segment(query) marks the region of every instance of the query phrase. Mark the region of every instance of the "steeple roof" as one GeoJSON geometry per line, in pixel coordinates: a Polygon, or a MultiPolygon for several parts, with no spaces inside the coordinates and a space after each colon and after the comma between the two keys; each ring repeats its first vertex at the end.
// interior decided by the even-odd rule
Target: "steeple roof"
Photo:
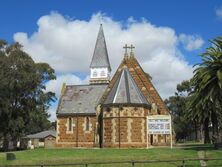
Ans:
{"type": "Polygon", "coordinates": [[[128,69],[127,68],[123,68],[116,81],[113,86],[113,87],[107,96],[105,101],[104,104],[144,104],[149,105],[149,104],[144,96],[138,87],[130,73],[128,69]]]}
{"type": "Polygon", "coordinates": [[[105,39],[102,25],[101,23],[100,27],[99,32],[98,34],[96,43],[93,56],[90,66],[90,68],[106,67],[110,69],[108,70],[111,70],[111,68],[108,55],[105,39]]]}

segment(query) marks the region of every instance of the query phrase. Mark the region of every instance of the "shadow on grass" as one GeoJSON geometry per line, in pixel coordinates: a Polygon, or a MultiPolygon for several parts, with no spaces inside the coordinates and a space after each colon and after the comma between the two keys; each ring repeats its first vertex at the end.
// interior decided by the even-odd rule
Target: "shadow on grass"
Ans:
{"type": "Polygon", "coordinates": [[[215,149],[213,144],[188,144],[184,145],[182,149],[187,150],[203,151],[220,150],[222,150],[222,147],[220,147],[217,149],[215,149]]]}

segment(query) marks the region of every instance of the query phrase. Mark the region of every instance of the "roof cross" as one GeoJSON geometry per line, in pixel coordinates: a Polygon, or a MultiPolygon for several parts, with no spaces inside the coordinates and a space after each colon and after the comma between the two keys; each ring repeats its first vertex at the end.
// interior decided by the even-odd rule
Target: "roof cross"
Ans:
{"type": "Polygon", "coordinates": [[[133,49],[135,49],[135,47],[131,44],[130,48],[131,52],[132,53],[133,53],[133,49]]]}
{"type": "Polygon", "coordinates": [[[123,48],[125,49],[125,55],[127,55],[128,51],[127,53],[127,49],[131,49],[131,47],[126,44],[125,45],[123,48]]]}

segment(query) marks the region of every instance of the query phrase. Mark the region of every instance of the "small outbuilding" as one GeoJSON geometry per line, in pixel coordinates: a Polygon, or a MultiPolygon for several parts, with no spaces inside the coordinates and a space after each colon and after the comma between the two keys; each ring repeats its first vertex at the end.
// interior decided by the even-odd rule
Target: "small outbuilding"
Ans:
{"type": "Polygon", "coordinates": [[[46,130],[48,131],[44,131],[34,134],[28,135],[24,138],[27,139],[28,139],[28,146],[26,147],[31,148],[37,148],[41,147],[48,148],[53,148],[55,147],[56,135],[56,131],[54,130],[46,130]]]}

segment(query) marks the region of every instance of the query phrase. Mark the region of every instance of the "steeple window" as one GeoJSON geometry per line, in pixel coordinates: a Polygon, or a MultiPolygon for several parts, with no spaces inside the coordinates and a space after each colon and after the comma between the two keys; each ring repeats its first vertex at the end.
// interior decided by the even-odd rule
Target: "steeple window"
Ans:
{"type": "Polygon", "coordinates": [[[100,77],[104,77],[105,76],[105,72],[106,71],[102,70],[100,75],[102,76],[100,77]]]}
{"type": "Polygon", "coordinates": [[[93,77],[97,77],[98,73],[97,75],[97,71],[94,71],[93,73],[93,77]]]}

